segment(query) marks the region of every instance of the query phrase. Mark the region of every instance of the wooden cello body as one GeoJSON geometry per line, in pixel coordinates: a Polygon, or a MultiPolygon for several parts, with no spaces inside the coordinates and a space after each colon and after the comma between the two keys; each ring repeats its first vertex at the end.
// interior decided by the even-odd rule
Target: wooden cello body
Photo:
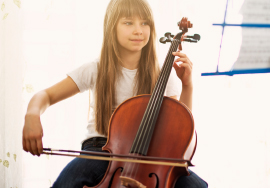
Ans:
{"type": "MultiPolygon", "coordinates": [[[[174,158],[190,160],[194,154],[196,146],[196,137],[192,115],[188,109],[181,103],[168,97],[164,97],[153,135],[147,155],[151,156],[167,158],[174,158]]],[[[173,187],[178,177],[182,175],[188,175],[187,167],[176,167],[161,165],[137,164],[128,164],[128,165],[123,162],[111,161],[103,179],[97,187],[111,188],[122,187],[136,187],[159,188],[169,188],[173,187]],[[127,177],[134,178],[139,183],[131,185],[125,186],[121,182],[120,176],[122,176],[122,172],[127,177]]],[[[127,100],[117,108],[111,118],[107,143],[103,148],[103,149],[115,154],[125,154],[129,153],[138,130],[149,101],[150,99],[150,95],[142,95],[127,100]]]]}

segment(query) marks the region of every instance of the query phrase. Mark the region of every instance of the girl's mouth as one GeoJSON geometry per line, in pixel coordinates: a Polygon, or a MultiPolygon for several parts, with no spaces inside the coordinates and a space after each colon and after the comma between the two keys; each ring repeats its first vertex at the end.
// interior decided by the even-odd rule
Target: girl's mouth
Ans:
{"type": "Polygon", "coordinates": [[[144,40],[142,39],[130,39],[130,41],[135,42],[142,42],[144,40]]]}

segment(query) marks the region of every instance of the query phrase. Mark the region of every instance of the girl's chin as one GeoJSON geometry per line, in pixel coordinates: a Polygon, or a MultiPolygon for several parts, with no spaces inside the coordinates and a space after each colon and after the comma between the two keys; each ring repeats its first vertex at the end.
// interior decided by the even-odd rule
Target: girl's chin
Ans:
{"type": "Polygon", "coordinates": [[[130,49],[127,49],[124,51],[133,53],[140,52],[141,52],[142,48],[134,48],[130,49]]]}

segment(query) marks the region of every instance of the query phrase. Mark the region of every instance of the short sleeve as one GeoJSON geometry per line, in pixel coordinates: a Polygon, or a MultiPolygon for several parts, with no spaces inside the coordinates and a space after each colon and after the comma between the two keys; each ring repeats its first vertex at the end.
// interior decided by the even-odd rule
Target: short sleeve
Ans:
{"type": "Polygon", "coordinates": [[[73,79],[80,91],[80,92],[84,92],[85,91],[93,88],[95,84],[97,75],[97,68],[98,60],[95,60],[95,61],[88,63],[84,64],[76,69],[68,73],[67,75],[73,79]]]}

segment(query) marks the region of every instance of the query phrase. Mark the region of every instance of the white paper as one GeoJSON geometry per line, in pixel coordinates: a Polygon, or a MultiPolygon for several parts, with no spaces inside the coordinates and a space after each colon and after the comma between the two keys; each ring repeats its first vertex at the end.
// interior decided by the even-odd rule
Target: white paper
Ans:
{"type": "MultiPolygon", "coordinates": [[[[266,68],[270,68],[270,28],[254,28],[242,27],[242,42],[238,58],[233,67],[233,69],[251,69],[266,68]]],[[[243,14],[243,19],[242,23],[270,24],[270,0],[245,0],[242,6],[241,10],[242,16],[243,14]]]]}

